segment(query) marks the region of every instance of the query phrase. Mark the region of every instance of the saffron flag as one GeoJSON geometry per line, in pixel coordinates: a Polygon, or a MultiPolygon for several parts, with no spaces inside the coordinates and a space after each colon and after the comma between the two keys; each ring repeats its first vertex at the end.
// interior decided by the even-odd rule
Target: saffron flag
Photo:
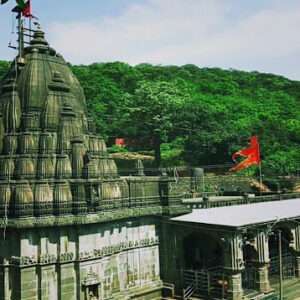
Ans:
{"type": "Polygon", "coordinates": [[[23,10],[22,11],[23,16],[26,17],[32,17],[31,5],[31,1],[30,0],[28,1],[27,2],[23,10]]]}
{"type": "Polygon", "coordinates": [[[236,159],[238,156],[245,157],[245,159],[232,168],[231,167],[230,171],[239,171],[249,167],[253,165],[259,165],[261,161],[260,154],[260,149],[258,140],[257,136],[252,136],[250,140],[250,144],[248,148],[243,149],[233,154],[232,158],[236,163],[236,159]]]}

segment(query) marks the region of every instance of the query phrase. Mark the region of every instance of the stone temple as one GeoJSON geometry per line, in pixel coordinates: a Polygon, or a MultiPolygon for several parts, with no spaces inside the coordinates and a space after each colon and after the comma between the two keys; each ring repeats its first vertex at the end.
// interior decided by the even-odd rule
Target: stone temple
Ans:
{"type": "Polygon", "coordinates": [[[288,279],[292,284],[291,290],[295,296],[300,296],[300,194],[274,195],[206,196],[204,189],[198,198],[192,193],[183,195],[183,191],[196,186],[198,176],[194,176],[189,183],[183,182],[182,186],[162,172],[157,176],[145,176],[140,163],[134,176],[119,176],[115,161],[108,155],[104,140],[96,134],[93,121],[88,118],[84,93],[79,83],[62,57],[47,42],[42,31],[38,28],[29,44],[13,62],[8,73],[0,83],[0,300],[93,300],[208,299],[248,300],[253,299],[272,299],[279,289],[282,300],[285,292],[283,280],[288,279]]]}
{"type": "Polygon", "coordinates": [[[0,213],[1,220],[0,257],[0,300],[63,299],[160,299],[162,285],[159,258],[160,224],[162,217],[187,211],[168,190],[169,180],[166,176],[153,177],[135,176],[119,178],[115,162],[107,155],[105,141],[95,134],[94,122],[88,118],[84,93],[79,83],[62,57],[47,43],[41,30],[36,30],[29,46],[24,49],[22,61],[17,57],[1,84],[0,103],[0,213]]]}

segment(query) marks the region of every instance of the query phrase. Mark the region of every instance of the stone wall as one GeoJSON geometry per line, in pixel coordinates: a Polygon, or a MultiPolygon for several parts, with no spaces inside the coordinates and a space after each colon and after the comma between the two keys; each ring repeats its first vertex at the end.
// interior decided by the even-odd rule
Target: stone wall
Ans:
{"type": "Polygon", "coordinates": [[[39,299],[46,300],[85,300],[87,294],[94,292],[101,299],[108,299],[113,295],[123,300],[130,296],[137,299],[143,299],[143,294],[159,294],[161,289],[159,259],[159,247],[158,228],[156,222],[149,218],[142,221],[130,220],[117,223],[94,224],[75,227],[46,228],[42,230],[32,229],[24,230],[20,232],[7,232],[7,240],[2,242],[1,246],[2,264],[0,268],[0,300],[35,300],[39,299]],[[15,251],[2,251],[4,247],[10,246],[13,238],[15,242],[15,251]]]}
{"type": "Polygon", "coordinates": [[[202,196],[203,194],[208,195],[220,195],[228,193],[234,194],[247,193],[252,193],[256,191],[255,186],[259,183],[255,178],[246,176],[226,175],[222,176],[218,175],[219,176],[208,174],[200,177],[178,177],[174,176],[173,180],[170,184],[170,190],[176,194],[181,195],[185,198],[196,197],[202,196]]]}

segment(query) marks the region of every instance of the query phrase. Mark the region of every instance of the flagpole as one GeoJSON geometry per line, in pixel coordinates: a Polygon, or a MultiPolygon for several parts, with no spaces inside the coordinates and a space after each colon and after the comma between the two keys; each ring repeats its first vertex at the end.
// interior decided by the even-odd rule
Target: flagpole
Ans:
{"type": "MultiPolygon", "coordinates": [[[[32,32],[32,16],[30,16],[29,19],[29,24],[30,36],[32,32]]],[[[29,44],[31,41],[31,37],[29,37],[29,44]]]]}
{"type": "Polygon", "coordinates": [[[22,12],[19,12],[17,17],[18,19],[18,36],[19,52],[19,61],[21,61],[23,57],[23,46],[24,40],[23,42],[24,36],[23,31],[23,27],[22,12]]]}
{"type": "Polygon", "coordinates": [[[260,160],[259,166],[259,170],[260,184],[260,193],[261,195],[263,185],[262,174],[262,165],[260,160]]]}

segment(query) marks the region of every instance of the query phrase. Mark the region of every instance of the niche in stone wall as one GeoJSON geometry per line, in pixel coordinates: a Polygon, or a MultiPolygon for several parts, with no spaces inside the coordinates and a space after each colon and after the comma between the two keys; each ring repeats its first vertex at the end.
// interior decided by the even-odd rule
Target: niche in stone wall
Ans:
{"type": "Polygon", "coordinates": [[[100,285],[100,281],[98,275],[92,271],[92,269],[90,269],[90,270],[86,275],[82,283],[82,289],[84,293],[85,299],[86,300],[96,300],[100,299],[100,290],[101,292],[100,285]]]}

